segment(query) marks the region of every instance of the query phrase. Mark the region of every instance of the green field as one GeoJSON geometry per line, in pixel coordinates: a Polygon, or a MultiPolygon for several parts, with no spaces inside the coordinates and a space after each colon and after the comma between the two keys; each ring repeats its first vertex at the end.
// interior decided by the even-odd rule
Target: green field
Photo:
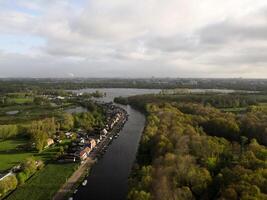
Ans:
{"type": "MultiPolygon", "coordinates": [[[[18,148],[19,146],[27,144],[28,141],[25,139],[13,139],[11,140],[0,140],[0,172],[9,169],[14,166],[20,163],[29,157],[34,156],[37,160],[41,160],[46,161],[51,160],[59,150],[60,146],[55,146],[47,149],[40,153],[36,151],[28,151],[22,150],[18,148]]],[[[64,140],[60,145],[64,146],[65,145],[69,143],[69,140],[64,140]]]]}
{"type": "Polygon", "coordinates": [[[32,121],[33,120],[37,120],[45,118],[53,117],[57,117],[61,115],[64,110],[69,107],[73,105],[71,104],[66,104],[68,103],[65,104],[60,106],[44,105],[31,105],[33,104],[27,105],[15,105],[3,107],[0,107],[0,124],[11,124],[22,123],[24,124],[32,121]],[[10,115],[7,114],[8,111],[19,111],[19,113],[18,114],[10,115]]]}
{"type": "Polygon", "coordinates": [[[32,156],[33,154],[32,152],[28,152],[20,150],[17,149],[17,147],[21,145],[25,145],[27,142],[26,140],[20,139],[16,139],[12,140],[4,140],[6,141],[0,140],[0,172],[8,169],[18,164],[24,160],[28,157],[32,156]]]}
{"type": "Polygon", "coordinates": [[[6,200],[41,200],[51,200],[54,195],[58,190],[62,184],[66,182],[67,178],[71,176],[75,170],[77,166],[78,165],[74,163],[71,163],[67,164],[49,164],[35,175],[24,185],[15,190],[6,200]]]}
{"type": "Polygon", "coordinates": [[[11,101],[17,104],[33,103],[31,102],[33,102],[33,98],[12,98],[11,101]]]}

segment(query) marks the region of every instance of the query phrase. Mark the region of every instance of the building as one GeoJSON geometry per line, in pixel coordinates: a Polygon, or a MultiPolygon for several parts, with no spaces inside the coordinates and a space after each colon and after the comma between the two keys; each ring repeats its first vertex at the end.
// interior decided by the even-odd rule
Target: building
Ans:
{"type": "Polygon", "coordinates": [[[50,138],[49,139],[48,137],[47,142],[46,148],[52,145],[53,143],[54,145],[54,140],[50,138]]]}
{"type": "Polygon", "coordinates": [[[96,140],[91,138],[92,139],[90,139],[86,142],[86,146],[90,148],[91,150],[95,147],[97,143],[96,144],[96,140]]]}
{"type": "Polygon", "coordinates": [[[68,139],[72,137],[73,134],[69,132],[66,132],[65,135],[68,139]]]}
{"type": "Polygon", "coordinates": [[[65,99],[65,97],[59,96],[57,96],[56,99],[63,100],[65,99]]]}
{"type": "Polygon", "coordinates": [[[104,135],[107,135],[108,131],[105,129],[104,129],[100,132],[104,135]]]}
{"type": "Polygon", "coordinates": [[[80,160],[85,160],[89,154],[91,150],[89,147],[86,147],[86,148],[81,151],[80,150],[79,156],[80,160]]]}

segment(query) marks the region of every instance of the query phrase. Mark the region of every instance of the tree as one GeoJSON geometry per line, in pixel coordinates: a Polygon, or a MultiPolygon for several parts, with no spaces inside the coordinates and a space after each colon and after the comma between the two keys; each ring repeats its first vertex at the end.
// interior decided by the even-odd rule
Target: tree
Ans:
{"type": "Polygon", "coordinates": [[[0,125],[0,139],[6,139],[16,136],[18,133],[18,129],[17,125],[0,125]]]}
{"type": "Polygon", "coordinates": [[[11,190],[14,190],[17,186],[18,182],[15,176],[16,175],[11,175],[9,176],[8,176],[2,180],[0,182],[0,197],[4,195],[7,192],[11,190]]]}
{"type": "Polygon", "coordinates": [[[60,128],[65,131],[68,131],[72,129],[74,125],[74,119],[72,115],[68,113],[64,113],[62,116],[62,118],[60,122],[60,128]]]}

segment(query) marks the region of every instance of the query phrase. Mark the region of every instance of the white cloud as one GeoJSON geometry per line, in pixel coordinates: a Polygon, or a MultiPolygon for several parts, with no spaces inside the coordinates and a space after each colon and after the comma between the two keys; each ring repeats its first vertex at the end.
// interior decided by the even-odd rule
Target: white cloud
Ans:
{"type": "Polygon", "coordinates": [[[267,60],[265,54],[267,50],[267,2],[263,0],[170,0],[166,1],[154,0],[90,0],[69,1],[65,0],[41,0],[31,1],[21,0],[8,2],[0,0],[0,40],[4,39],[2,34],[12,34],[14,37],[24,35],[28,37],[42,37],[45,44],[21,54],[12,54],[5,52],[0,53],[0,74],[7,76],[70,76],[70,74],[77,76],[127,76],[131,77],[146,76],[196,76],[218,77],[222,76],[267,77],[267,60]]]}

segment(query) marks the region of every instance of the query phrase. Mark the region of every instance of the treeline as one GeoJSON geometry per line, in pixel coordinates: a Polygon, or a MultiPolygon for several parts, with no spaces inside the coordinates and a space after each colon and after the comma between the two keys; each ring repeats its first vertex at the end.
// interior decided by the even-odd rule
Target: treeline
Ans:
{"type": "Polygon", "coordinates": [[[144,109],[145,105],[148,103],[152,103],[157,102],[155,103],[168,102],[174,102],[199,103],[205,105],[210,105],[217,108],[233,108],[246,107],[254,105],[258,105],[260,103],[267,102],[267,95],[259,94],[189,94],[171,95],[150,94],[146,95],[131,96],[127,98],[119,97],[115,98],[115,102],[125,104],[130,104],[140,109],[144,109]]]}
{"type": "Polygon", "coordinates": [[[133,200],[180,200],[203,199],[237,200],[258,199],[267,199],[267,148],[259,144],[256,139],[248,140],[245,136],[238,135],[244,126],[238,123],[238,118],[232,114],[225,114],[214,108],[201,105],[169,103],[146,104],[147,122],[141,141],[137,157],[137,161],[130,179],[130,190],[128,195],[128,199],[133,200]],[[219,135],[223,137],[214,136],[219,135]]]}
{"type": "Polygon", "coordinates": [[[210,89],[232,89],[236,90],[267,91],[267,80],[247,79],[184,79],[180,78],[174,79],[167,78],[135,79],[95,79],[90,79],[0,79],[0,93],[15,92],[31,91],[36,90],[38,91],[55,89],[62,90],[76,90],[86,88],[138,88],[159,89],[163,89],[188,88],[195,89],[193,88],[210,89]]]}

